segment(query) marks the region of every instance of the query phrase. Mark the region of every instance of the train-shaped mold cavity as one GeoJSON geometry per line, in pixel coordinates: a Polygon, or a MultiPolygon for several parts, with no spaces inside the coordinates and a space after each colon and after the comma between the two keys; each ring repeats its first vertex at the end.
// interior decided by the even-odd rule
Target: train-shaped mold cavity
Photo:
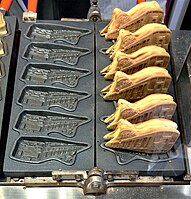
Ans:
{"type": "Polygon", "coordinates": [[[45,162],[53,160],[58,161],[64,164],[68,165],[72,165],[75,163],[76,157],[78,154],[90,148],[91,147],[89,144],[80,142],[64,140],[62,139],[53,138],[40,136],[41,137],[28,137],[23,136],[16,140],[16,141],[13,147],[10,157],[15,160],[22,162],[29,163],[36,163],[36,164],[45,162]]]}
{"type": "Polygon", "coordinates": [[[71,115],[63,113],[53,111],[37,110],[26,110],[26,109],[22,112],[21,112],[17,119],[14,129],[17,131],[25,133],[37,133],[41,134],[44,132],[49,133],[53,132],[57,132],[65,136],[69,137],[73,137],[76,133],[78,127],[89,122],[90,120],[89,118],[82,116],[71,115]]]}
{"type": "Polygon", "coordinates": [[[59,107],[64,109],[68,111],[74,111],[78,105],[79,101],[83,100],[90,96],[87,92],[69,90],[56,87],[48,86],[26,86],[22,91],[18,100],[18,103],[23,106],[27,106],[36,107],[34,106],[41,107],[46,107],[50,108],[53,107],[59,107]]]}
{"type": "Polygon", "coordinates": [[[21,80],[27,81],[38,84],[49,84],[54,85],[52,84],[58,83],[63,84],[69,87],[76,87],[80,79],[86,76],[90,75],[91,72],[89,70],[85,69],[68,67],[66,66],[53,64],[43,63],[29,63],[25,68],[25,69],[21,77],[21,80]]]}
{"type": "Polygon", "coordinates": [[[27,38],[32,39],[38,41],[48,41],[46,40],[61,41],[66,42],[70,44],[76,45],[79,42],[80,38],[91,33],[91,30],[86,29],[82,28],[78,28],[69,26],[60,25],[56,24],[40,23],[35,23],[37,24],[32,24],[28,29],[26,35],[27,38]]]}
{"type": "Polygon", "coordinates": [[[86,48],[82,48],[65,45],[51,43],[43,42],[31,42],[26,48],[24,53],[23,56],[26,59],[31,60],[46,61],[55,63],[59,62],[58,63],[62,62],[66,63],[70,65],[75,65],[77,64],[80,57],[84,56],[90,53],[92,51],[86,48]]]}

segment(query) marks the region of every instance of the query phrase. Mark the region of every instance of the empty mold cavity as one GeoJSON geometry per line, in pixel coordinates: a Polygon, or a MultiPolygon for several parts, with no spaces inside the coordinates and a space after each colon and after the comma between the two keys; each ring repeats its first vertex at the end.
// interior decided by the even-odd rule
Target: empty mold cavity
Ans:
{"type": "Polygon", "coordinates": [[[24,110],[19,116],[15,125],[16,130],[22,131],[26,133],[37,133],[48,132],[52,132],[54,131],[59,133],[68,137],[72,137],[74,136],[76,132],[78,127],[90,121],[87,117],[76,116],[74,115],[70,115],[58,112],[51,111],[35,110],[24,110]]]}
{"type": "Polygon", "coordinates": [[[91,51],[89,49],[85,48],[81,48],[63,45],[50,43],[40,42],[32,42],[34,43],[30,43],[26,48],[24,54],[24,58],[35,60],[45,61],[58,62],[64,62],[71,65],[76,65],[80,57],[89,54],[91,51]]]}
{"type": "Polygon", "coordinates": [[[63,89],[55,87],[41,86],[26,86],[22,91],[20,96],[18,100],[19,104],[23,105],[32,106],[42,107],[46,106],[47,107],[58,106],[63,108],[66,110],[70,111],[74,111],[76,108],[79,101],[85,99],[90,96],[88,93],[84,92],[67,90],[68,89],[63,89]]]}
{"type": "Polygon", "coordinates": [[[106,50],[107,52],[107,48],[103,48],[99,50],[99,52],[105,55],[107,55],[106,50]]]}
{"type": "Polygon", "coordinates": [[[73,142],[59,139],[46,137],[20,137],[15,143],[10,157],[13,159],[23,162],[28,163],[42,163],[47,161],[54,160],[61,162],[67,165],[73,165],[75,162],[77,154],[81,152],[90,148],[90,145],[86,143],[77,142],[73,142]]]}
{"type": "Polygon", "coordinates": [[[54,24],[48,24],[42,23],[44,24],[37,23],[32,25],[31,25],[27,31],[26,36],[34,40],[44,41],[51,40],[60,41],[64,41],[71,44],[77,44],[80,38],[81,37],[91,33],[91,30],[86,29],[82,29],[73,27],[66,26],[54,24]]]}
{"type": "Polygon", "coordinates": [[[101,146],[104,149],[113,153],[116,157],[117,163],[120,165],[125,165],[133,161],[137,160],[141,160],[153,163],[156,163],[169,161],[176,158],[180,155],[178,151],[175,150],[175,147],[173,147],[170,151],[166,153],[154,154],[143,153],[135,152],[127,150],[116,149],[112,149],[105,146],[105,143],[102,143],[101,146]]]}
{"type": "Polygon", "coordinates": [[[79,79],[90,74],[90,71],[88,70],[76,68],[72,68],[59,65],[51,64],[39,64],[31,63],[26,66],[24,71],[21,77],[21,79],[28,81],[29,81],[40,84],[45,83],[49,83],[53,85],[55,83],[60,83],[70,87],[76,87],[79,81],[79,79]]]}

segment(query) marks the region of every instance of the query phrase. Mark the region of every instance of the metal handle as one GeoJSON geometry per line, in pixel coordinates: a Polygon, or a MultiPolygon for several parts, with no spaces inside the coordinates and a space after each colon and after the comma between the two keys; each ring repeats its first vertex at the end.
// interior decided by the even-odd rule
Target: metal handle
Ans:
{"type": "Polygon", "coordinates": [[[99,20],[103,20],[101,18],[101,13],[99,8],[97,4],[99,2],[96,0],[92,0],[92,4],[88,12],[87,18],[90,20],[94,21],[94,22],[99,20]]]}

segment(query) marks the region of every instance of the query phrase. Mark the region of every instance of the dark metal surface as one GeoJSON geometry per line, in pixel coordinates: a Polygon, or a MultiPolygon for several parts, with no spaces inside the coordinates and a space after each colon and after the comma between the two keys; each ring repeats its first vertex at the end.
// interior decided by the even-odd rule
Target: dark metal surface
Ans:
{"type": "Polygon", "coordinates": [[[191,136],[190,132],[191,124],[191,116],[190,112],[191,112],[190,104],[191,88],[190,90],[191,84],[190,76],[191,72],[191,50],[190,46],[191,42],[191,32],[189,31],[173,31],[173,38],[170,47],[172,57],[171,58],[173,70],[175,78],[175,82],[177,89],[178,98],[178,102],[179,106],[178,107],[180,111],[180,117],[182,124],[182,129],[184,132],[184,137],[186,142],[190,147],[191,145],[191,136]]]}
{"type": "Polygon", "coordinates": [[[175,64],[175,67],[173,69],[175,75],[175,79],[177,80],[184,63],[186,56],[188,52],[189,47],[191,43],[191,32],[186,30],[184,30],[179,31],[172,31],[172,36],[170,46],[171,61],[175,64]]]}
{"type": "Polygon", "coordinates": [[[191,125],[191,109],[190,104],[191,88],[190,90],[191,82],[190,76],[191,72],[191,49],[190,47],[187,56],[180,72],[180,74],[177,81],[177,87],[179,95],[179,104],[181,119],[183,127],[184,135],[186,143],[190,148],[191,144],[191,135],[190,131],[191,125]]]}
{"type": "MultiPolygon", "coordinates": [[[[67,170],[88,170],[94,166],[94,81],[94,36],[93,32],[94,26],[92,22],[79,22],[43,21],[44,24],[57,24],[63,27],[73,27],[68,30],[75,29],[88,30],[88,34],[81,36],[74,46],[70,44],[65,40],[58,41],[54,39],[48,42],[44,42],[40,39],[34,40],[26,36],[31,23],[24,23],[19,27],[22,29],[21,34],[20,46],[14,91],[8,139],[4,164],[4,173],[9,176],[23,177],[28,176],[51,175],[52,170],[56,170],[60,169],[67,170]],[[75,49],[80,50],[84,53],[84,49],[87,49],[88,54],[85,54],[72,62],[72,57],[66,55],[67,60],[73,64],[70,65],[65,62],[54,63],[54,61],[45,59],[41,60],[37,60],[33,57],[22,56],[31,50],[26,51],[26,46],[31,46],[31,44],[40,45],[33,48],[41,47],[43,52],[47,50],[48,52],[57,47],[62,50],[65,48],[73,53],[75,49]],[[61,145],[48,141],[55,138],[63,143],[64,140],[76,143],[76,146],[66,147],[63,148],[61,145]],[[79,100],[70,97],[74,94],[86,94],[86,98],[79,100]],[[86,150],[76,150],[79,147],[78,143],[84,143],[86,150]],[[60,161],[59,153],[64,157],[68,155],[69,160],[66,158],[60,161]],[[23,136],[33,137],[33,140],[24,139],[23,143],[23,136]],[[33,88],[33,92],[31,91],[26,93],[26,88],[33,88]],[[54,154],[58,157],[56,161],[51,158],[54,154]],[[62,97],[64,89],[68,98],[62,97]],[[41,154],[45,154],[43,158],[38,155],[35,150],[41,154]],[[33,159],[37,160],[34,167],[33,159]],[[42,137],[46,137],[43,144],[42,137]],[[13,153],[18,154],[16,157],[13,153]],[[57,89],[58,93],[54,93],[57,89]],[[75,92],[72,95],[71,91],[75,92]],[[68,76],[64,78],[63,75],[68,76]],[[26,149],[30,147],[30,150],[26,149]]],[[[53,56],[57,57],[58,53],[53,56]]]]}

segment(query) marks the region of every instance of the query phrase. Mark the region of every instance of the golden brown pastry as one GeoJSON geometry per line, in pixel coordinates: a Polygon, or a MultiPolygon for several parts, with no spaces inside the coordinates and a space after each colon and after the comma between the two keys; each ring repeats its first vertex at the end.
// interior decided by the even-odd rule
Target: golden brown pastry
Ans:
{"type": "Polygon", "coordinates": [[[115,55],[117,51],[120,51],[128,54],[134,52],[139,49],[145,46],[154,45],[167,49],[170,39],[171,35],[171,31],[164,25],[155,23],[151,23],[144,26],[135,32],[133,33],[123,29],[120,30],[119,35],[116,42],[111,47],[107,49],[106,53],[109,54],[112,59],[115,55]]]}
{"type": "Polygon", "coordinates": [[[151,1],[153,2],[145,2],[138,4],[132,8],[132,9],[127,12],[125,12],[118,8],[115,8],[112,13],[112,18],[110,22],[104,29],[100,31],[100,35],[105,37],[107,39],[115,39],[118,37],[120,29],[125,29],[130,31],[133,32],[137,30],[146,24],[151,23],[161,23],[163,16],[163,11],[160,7],[158,3],[155,1],[151,1]]]}
{"type": "Polygon", "coordinates": [[[4,35],[7,34],[6,24],[4,18],[3,14],[2,13],[1,11],[0,14],[0,35],[4,35]]]}
{"type": "Polygon", "coordinates": [[[2,41],[0,39],[0,55],[4,55],[5,54],[4,49],[4,47],[2,41]]]}
{"type": "Polygon", "coordinates": [[[173,146],[178,138],[180,134],[178,130],[177,129],[177,124],[174,122],[166,119],[162,119],[161,118],[157,119],[153,119],[137,124],[132,124],[126,120],[120,120],[117,127],[115,131],[105,135],[104,139],[110,140],[104,145],[107,147],[113,148],[133,150],[134,151],[148,153],[164,153],[170,150],[173,146]]]}
{"type": "Polygon", "coordinates": [[[106,123],[111,123],[106,127],[111,130],[115,129],[120,119],[124,119],[127,120],[132,123],[137,123],[145,121],[150,119],[159,118],[171,119],[176,109],[176,104],[173,99],[173,97],[167,94],[151,94],[140,100],[133,103],[131,103],[123,99],[119,99],[117,107],[115,112],[109,116],[103,121],[106,123]]]}
{"type": "Polygon", "coordinates": [[[145,68],[138,72],[131,75],[128,75],[123,72],[119,71],[117,71],[115,75],[112,83],[101,90],[105,100],[117,100],[121,98],[123,99],[130,100],[137,100],[141,99],[150,94],[159,93],[166,93],[170,84],[171,80],[171,77],[166,69],[159,67],[147,67],[149,68],[145,68]]]}
{"type": "Polygon", "coordinates": [[[122,52],[118,51],[116,53],[111,64],[103,69],[102,71],[101,69],[101,74],[104,74],[106,79],[113,79],[114,76],[116,71],[122,71],[126,73],[127,74],[132,74],[146,67],[151,66],[159,66],[165,68],[166,68],[169,62],[170,58],[170,56],[168,52],[164,49],[160,47],[156,46],[147,46],[140,49],[135,52],[130,54],[126,54],[122,52]]]}

